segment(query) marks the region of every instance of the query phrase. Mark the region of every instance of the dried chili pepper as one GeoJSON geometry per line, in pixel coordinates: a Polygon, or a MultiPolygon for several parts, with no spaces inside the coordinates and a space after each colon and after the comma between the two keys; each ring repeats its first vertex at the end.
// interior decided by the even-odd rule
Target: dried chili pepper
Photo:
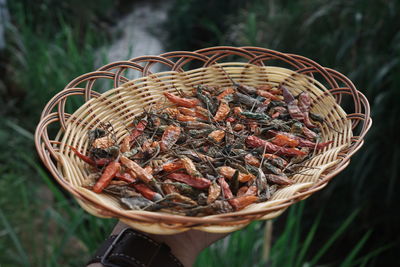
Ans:
{"type": "Polygon", "coordinates": [[[301,130],[302,133],[308,138],[312,140],[314,140],[319,136],[316,133],[306,127],[302,127],[301,130]]]}
{"type": "Polygon", "coordinates": [[[259,90],[268,91],[272,89],[272,86],[268,84],[264,84],[266,85],[262,85],[256,88],[259,90]]]}
{"type": "Polygon", "coordinates": [[[180,160],[173,160],[175,161],[170,161],[165,163],[162,165],[162,169],[167,172],[170,172],[185,168],[182,161],[180,160]]]}
{"type": "Polygon", "coordinates": [[[276,155],[267,153],[263,155],[263,157],[269,160],[273,165],[278,167],[282,169],[289,164],[288,163],[288,162],[282,158],[276,155]]]}
{"type": "Polygon", "coordinates": [[[220,101],[226,97],[226,96],[231,95],[236,91],[231,87],[229,87],[226,89],[221,93],[217,96],[217,99],[220,101]]]}
{"type": "Polygon", "coordinates": [[[130,136],[126,136],[123,140],[120,148],[120,151],[123,153],[130,151],[130,142],[131,138],[130,136]]]}
{"type": "Polygon", "coordinates": [[[285,103],[288,104],[294,101],[295,99],[294,97],[286,87],[282,86],[281,85],[282,92],[284,99],[285,103]]]}
{"type": "Polygon", "coordinates": [[[208,135],[208,138],[212,140],[213,141],[218,143],[222,141],[225,136],[225,131],[221,130],[216,130],[212,132],[208,135]]]}
{"type": "Polygon", "coordinates": [[[148,173],[148,172],[135,162],[123,156],[121,156],[120,160],[127,168],[135,173],[139,179],[146,183],[149,183],[154,179],[152,175],[148,173]]]}
{"type": "Polygon", "coordinates": [[[88,156],[84,155],[81,153],[75,148],[71,146],[69,146],[72,151],[81,159],[85,162],[92,166],[96,167],[100,166],[99,167],[106,165],[112,161],[112,159],[108,158],[102,158],[93,160],[93,159],[88,156]]]}
{"type": "Polygon", "coordinates": [[[182,195],[178,193],[172,193],[168,195],[167,194],[166,199],[171,200],[175,202],[183,203],[188,204],[194,206],[198,205],[197,204],[197,202],[196,202],[190,198],[182,195]]]}
{"type": "Polygon", "coordinates": [[[218,122],[221,121],[222,121],[226,118],[230,111],[230,109],[229,105],[226,101],[222,100],[214,117],[214,120],[218,122]]]}
{"type": "Polygon", "coordinates": [[[273,174],[267,174],[266,176],[267,180],[273,183],[281,185],[289,185],[294,183],[294,181],[289,179],[284,175],[283,174],[279,175],[273,174]]]}
{"type": "Polygon", "coordinates": [[[260,199],[256,196],[250,195],[244,195],[227,201],[233,206],[235,210],[240,210],[254,203],[260,199]]]}
{"type": "Polygon", "coordinates": [[[262,104],[262,102],[252,97],[242,94],[238,92],[235,93],[237,101],[242,104],[246,105],[248,107],[257,107],[262,104]]]}
{"type": "Polygon", "coordinates": [[[244,195],[255,195],[253,196],[257,195],[257,186],[253,185],[249,187],[248,188],[244,195]]]}
{"type": "Polygon", "coordinates": [[[310,121],[309,112],[311,103],[311,99],[308,93],[309,92],[304,91],[299,95],[298,100],[299,101],[298,104],[299,108],[303,114],[304,120],[304,124],[309,128],[313,128],[318,127],[310,121]]]}
{"type": "Polygon", "coordinates": [[[246,127],[242,124],[235,124],[233,128],[234,131],[240,131],[244,129],[246,127]]]}
{"type": "Polygon", "coordinates": [[[179,97],[173,94],[166,92],[164,92],[164,96],[168,98],[167,99],[173,103],[178,105],[179,106],[187,107],[188,108],[192,108],[198,105],[200,105],[200,101],[197,99],[193,98],[191,99],[179,97]]]}
{"type": "Polygon", "coordinates": [[[229,199],[233,198],[233,195],[228,184],[225,180],[225,178],[221,177],[222,178],[218,178],[218,182],[221,188],[221,190],[225,199],[229,199]]]}
{"type": "Polygon", "coordinates": [[[212,183],[208,180],[204,178],[198,177],[193,177],[187,174],[183,173],[175,172],[177,173],[172,173],[166,176],[170,179],[185,183],[195,188],[202,189],[208,188],[211,184],[212,183]]]}
{"type": "Polygon", "coordinates": [[[241,92],[245,94],[248,94],[253,95],[251,94],[256,94],[257,90],[257,89],[251,86],[243,85],[245,84],[234,83],[235,87],[241,92]]]}
{"type": "Polygon", "coordinates": [[[283,97],[278,95],[275,95],[267,91],[261,90],[257,90],[257,95],[268,98],[269,99],[276,101],[282,101],[283,99],[283,97]]]}
{"type": "Polygon", "coordinates": [[[117,172],[119,172],[119,171],[121,167],[120,163],[116,161],[112,161],[111,163],[107,165],[104,171],[97,182],[96,183],[93,188],[93,191],[97,193],[101,193],[103,189],[107,187],[110,182],[117,172]]]}
{"type": "Polygon", "coordinates": [[[176,119],[179,121],[184,121],[182,122],[191,121],[196,121],[197,119],[196,117],[187,115],[179,114],[177,114],[176,119]]]}
{"type": "Polygon", "coordinates": [[[237,120],[233,117],[228,117],[228,119],[227,117],[225,121],[228,122],[234,122],[237,120]]]}
{"type": "Polygon", "coordinates": [[[216,104],[212,101],[210,97],[209,98],[205,92],[203,94],[203,88],[200,84],[196,89],[196,94],[197,98],[201,101],[208,110],[210,110],[211,114],[215,114],[217,108],[216,104]]]}
{"type": "Polygon", "coordinates": [[[260,160],[258,159],[253,155],[249,153],[244,157],[245,163],[246,163],[253,166],[257,166],[256,167],[260,166],[260,160]]]}
{"type": "Polygon", "coordinates": [[[296,120],[303,121],[304,119],[304,114],[303,114],[298,106],[298,101],[296,100],[294,100],[287,105],[289,113],[292,118],[296,120]]]}
{"type": "Polygon", "coordinates": [[[178,110],[181,114],[191,116],[196,116],[196,111],[192,109],[184,107],[177,107],[178,110]]]}
{"type": "Polygon", "coordinates": [[[202,174],[197,170],[195,165],[192,161],[192,160],[185,156],[184,156],[180,158],[180,160],[182,163],[188,174],[193,177],[202,177],[202,174]]]}
{"type": "Polygon", "coordinates": [[[181,128],[177,126],[173,125],[169,125],[165,130],[162,136],[160,144],[161,151],[165,151],[169,149],[176,143],[179,138],[181,132],[181,128]]]}
{"type": "Polygon", "coordinates": [[[277,153],[280,154],[290,156],[302,156],[306,154],[306,153],[300,150],[293,148],[287,148],[279,146],[255,136],[248,136],[246,139],[246,144],[247,146],[255,148],[260,147],[265,147],[267,152],[277,153]]]}
{"type": "Polygon", "coordinates": [[[140,120],[133,131],[131,132],[130,137],[130,144],[132,147],[132,145],[139,136],[142,135],[147,125],[147,120],[140,120]]]}
{"type": "Polygon", "coordinates": [[[179,108],[164,108],[162,112],[169,115],[170,117],[175,118],[176,118],[176,116],[180,113],[178,109],[179,108]]]}
{"type": "Polygon", "coordinates": [[[167,179],[166,179],[162,185],[162,188],[164,192],[168,195],[168,194],[177,193],[178,191],[174,185],[173,185],[171,180],[167,179]]]}
{"type": "Polygon", "coordinates": [[[245,195],[249,187],[247,186],[243,186],[241,187],[240,187],[236,195],[238,197],[245,195]]]}
{"type": "Polygon", "coordinates": [[[303,147],[307,147],[312,148],[321,149],[327,146],[332,143],[334,142],[332,141],[330,141],[322,143],[318,143],[312,142],[303,138],[299,137],[289,133],[283,132],[278,132],[271,130],[268,132],[271,133],[276,136],[285,136],[292,140],[294,140],[298,142],[298,146],[303,147]]]}
{"type": "Polygon", "coordinates": [[[92,147],[96,148],[105,149],[110,147],[114,145],[114,141],[109,137],[107,136],[103,136],[105,137],[98,138],[93,141],[92,146],[92,147]]]}
{"type": "MultiPolygon", "coordinates": [[[[217,168],[218,173],[224,177],[231,180],[237,170],[233,168],[228,166],[222,166],[217,168]]],[[[246,182],[255,178],[251,173],[246,174],[244,173],[239,173],[239,174],[238,178],[240,182],[246,182]]]]}
{"type": "Polygon", "coordinates": [[[196,115],[199,119],[208,120],[210,115],[210,112],[206,109],[200,106],[196,106],[195,109],[195,117],[196,115]]]}
{"type": "Polygon", "coordinates": [[[118,180],[124,181],[128,183],[133,183],[137,181],[136,179],[136,175],[133,175],[127,172],[121,173],[122,172],[118,172],[115,174],[115,178],[120,179],[118,180]]]}
{"type": "Polygon", "coordinates": [[[287,136],[287,135],[278,134],[272,139],[272,143],[273,143],[279,146],[290,147],[295,147],[299,145],[299,141],[295,139],[293,139],[287,136]]]}
{"type": "Polygon", "coordinates": [[[147,199],[151,200],[152,201],[157,201],[162,199],[162,197],[159,193],[155,192],[149,188],[146,184],[140,183],[136,183],[138,184],[133,184],[132,186],[147,199]]]}
{"type": "Polygon", "coordinates": [[[211,204],[212,203],[220,196],[221,192],[221,187],[214,181],[210,186],[208,190],[207,204],[211,204]]]}

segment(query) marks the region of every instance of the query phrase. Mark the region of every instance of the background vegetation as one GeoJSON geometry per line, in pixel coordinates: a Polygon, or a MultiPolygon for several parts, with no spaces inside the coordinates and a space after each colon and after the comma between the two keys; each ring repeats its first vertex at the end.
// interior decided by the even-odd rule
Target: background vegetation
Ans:
{"type": "MultiPolygon", "coordinates": [[[[177,0],[172,3],[167,29],[169,33],[168,50],[190,50],[215,45],[254,45],[303,55],[345,73],[370,100],[374,123],[362,149],[354,158],[351,165],[324,189],[299,205],[295,206],[271,224],[257,222],[210,247],[198,259],[197,266],[264,266],[266,262],[271,266],[312,266],[317,265],[338,266],[384,266],[399,263],[396,253],[399,249],[400,219],[396,206],[399,201],[399,162],[400,144],[396,130],[400,122],[399,111],[400,89],[400,21],[397,16],[400,11],[400,3],[395,0],[334,0],[285,1],[265,0],[239,1],[177,0]]],[[[0,151],[0,266],[81,266],[114,224],[113,220],[98,219],[85,213],[55,184],[37,159],[33,144],[33,132],[42,108],[50,97],[75,76],[95,69],[95,50],[110,43],[113,37],[108,30],[117,14],[129,12],[127,1],[68,1],[42,0],[38,1],[15,0],[7,2],[12,21],[7,30],[7,49],[0,52],[0,151]]]]}

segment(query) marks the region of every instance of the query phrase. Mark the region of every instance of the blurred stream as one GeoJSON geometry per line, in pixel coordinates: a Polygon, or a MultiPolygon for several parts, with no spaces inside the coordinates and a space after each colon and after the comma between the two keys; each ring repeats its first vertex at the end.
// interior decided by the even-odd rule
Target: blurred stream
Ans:
{"type": "MultiPolygon", "coordinates": [[[[98,58],[105,58],[106,62],[112,62],[122,60],[127,60],[131,58],[146,55],[158,55],[164,52],[163,42],[166,37],[163,27],[167,19],[167,13],[172,1],[168,0],[164,1],[136,1],[132,8],[132,12],[121,19],[111,32],[119,36],[110,47],[101,49],[101,52],[104,53],[103,57],[98,58]]],[[[152,69],[154,71],[158,71],[157,66],[152,69]]],[[[101,66],[102,62],[97,64],[101,66]]]]}

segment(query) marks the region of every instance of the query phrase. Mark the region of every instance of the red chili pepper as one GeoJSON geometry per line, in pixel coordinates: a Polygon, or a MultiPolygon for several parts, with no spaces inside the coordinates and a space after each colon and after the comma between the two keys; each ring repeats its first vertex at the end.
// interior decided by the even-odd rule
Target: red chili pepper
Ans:
{"type": "Polygon", "coordinates": [[[304,119],[304,114],[303,114],[298,106],[298,101],[296,100],[293,101],[287,104],[288,110],[289,113],[292,118],[296,120],[303,121],[304,119]]]}
{"type": "Polygon", "coordinates": [[[218,183],[219,183],[224,194],[224,196],[226,199],[230,199],[233,198],[233,194],[230,189],[228,184],[223,177],[219,178],[218,179],[218,183]]]}
{"type": "Polygon", "coordinates": [[[299,95],[298,100],[298,106],[301,111],[302,113],[303,111],[304,120],[304,124],[309,128],[313,128],[317,127],[317,126],[313,124],[310,120],[309,116],[309,112],[311,103],[311,99],[308,93],[308,92],[305,91],[299,95]]]}
{"type": "Polygon", "coordinates": [[[124,181],[128,183],[133,183],[137,181],[136,177],[132,176],[131,174],[127,172],[121,173],[122,172],[118,172],[115,174],[115,178],[118,178],[119,180],[124,181]]]}
{"type": "Polygon", "coordinates": [[[228,201],[235,210],[240,210],[257,201],[258,199],[258,197],[253,195],[245,195],[232,199],[228,200],[228,201]]]}
{"type": "Polygon", "coordinates": [[[224,120],[228,114],[229,114],[230,110],[229,104],[225,101],[221,101],[221,104],[220,104],[216,113],[214,117],[214,120],[218,122],[224,120]]]}
{"type": "Polygon", "coordinates": [[[185,168],[183,162],[180,160],[177,160],[173,161],[167,162],[162,165],[162,169],[167,172],[170,172],[185,168]]]}
{"type": "Polygon", "coordinates": [[[146,120],[142,120],[140,121],[139,121],[135,128],[130,135],[130,144],[132,144],[136,139],[138,137],[142,134],[145,129],[147,125],[147,121],[146,120]]]}
{"type": "Polygon", "coordinates": [[[208,120],[210,115],[210,112],[206,109],[200,106],[196,106],[195,108],[196,112],[196,116],[200,119],[204,120],[208,120]]]}
{"type": "Polygon", "coordinates": [[[248,186],[243,186],[241,187],[240,187],[236,195],[238,196],[236,197],[239,197],[245,195],[248,189],[248,186]]]}
{"type": "Polygon", "coordinates": [[[152,174],[149,173],[137,163],[123,156],[122,155],[120,159],[123,165],[124,164],[128,169],[136,174],[139,179],[146,183],[148,183],[153,180],[153,178],[152,174]]]}
{"type": "Polygon", "coordinates": [[[279,134],[277,134],[271,142],[279,146],[287,147],[295,147],[299,145],[299,141],[297,139],[293,139],[285,135],[279,134]]]}
{"type": "Polygon", "coordinates": [[[173,103],[177,104],[177,105],[189,108],[197,107],[195,106],[200,105],[200,101],[197,99],[190,99],[179,97],[173,94],[166,92],[164,92],[165,97],[167,97],[167,99],[173,103]]]}
{"type": "Polygon", "coordinates": [[[142,183],[137,183],[139,184],[133,184],[132,186],[144,196],[142,197],[144,197],[152,201],[154,201],[158,200],[162,198],[160,194],[150,189],[147,185],[142,183]]]}
{"type": "Polygon", "coordinates": [[[246,195],[251,195],[255,196],[256,195],[258,190],[257,186],[253,185],[249,187],[245,194],[246,195]]]}
{"type": "Polygon", "coordinates": [[[164,184],[162,184],[162,188],[165,194],[179,193],[179,192],[174,185],[170,184],[171,182],[172,184],[172,180],[166,179],[164,182],[164,184]]]}
{"type": "Polygon", "coordinates": [[[267,91],[261,90],[257,90],[257,94],[260,96],[265,97],[272,100],[276,101],[280,101],[283,100],[283,97],[278,95],[275,95],[267,91]]]}
{"type": "Polygon", "coordinates": [[[302,127],[302,131],[305,136],[309,139],[314,140],[316,139],[318,135],[314,132],[306,127],[302,127]]]}
{"type": "Polygon", "coordinates": [[[92,166],[97,167],[99,166],[103,166],[111,162],[111,159],[106,158],[102,158],[94,160],[88,156],[84,155],[81,153],[75,148],[71,146],[69,146],[74,153],[81,159],[85,162],[92,166]]]}
{"type": "Polygon", "coordinates": [[[295,183],[293,182],[295,181],[291,180],[285,176],[282,175],[268,174],[267,173],[266,178],[267,180],[273,183],[281,185],[289,185],[295,183]]]}
{"type": "Polygon", "coordinates": [[[184,122],[191,121],[196,121],[197,119],[197,117],[190,116],[188,115],[178,114],[176,117],[177,120],[180,121],[184,122]]]}
{"type": "Polygon", "coordinates": [[[234,122],[237,120],[233,117],[228,117],[228,119],[227,117],[225,121],[228,122],[234,122]]]}
{"type": "Polygon", "coordinates": [[[231,87],[228,88],[218,95],[217,98],[219,100],[221,100],[226,96],[234,93],[236,91],[231,87]]]}
{"type": "Polygon", "coordinates": [[[185,107],[179,107],[177,108],[181,114],[189,116],[196,116],[196,111],[185,107]]]}
{"type": "Polygon", "coordinates": [[[321,149],[327,146],[332,143],[334,142],[332,141],[330,141],[322,143],[318,143],[318,144],[292,134],[285,132],[278,132],[273,130],[269,130],[268,133],[275,135],[275,137],[279,135],[280,136],[286,136],[291,139],[297,140],[298,142],[298,146],[303,147],[308,147],[312,148],[316,147],[316,149],[321,149]]]}
{"type": "Polygon", "coordinates": [[[121,166],[119,162],[114,161],[107,165],[107,166],[99,179],[96,183],[93,188],[93,191],[97,193],[101,193],[103,189],[107,187],[116,173],[120,171],[121,166]]]}
{"type": "Polygon", "coordinates": [[[280,112],[276,112],[272,114],[271,117],[273,119],[277,118],[278,116],[279,118],[280,112]]]}
{"type": "Polygon", "coordinates": [[[264,84],[266,85],[262,85],[256,88],[259,90],[270,91],[272,88],[272,86],[268,84],[264,84]]]}
{"type": "Polygon", "coordinates": [[[212,183],[208,180],[204,178],[198,177],[194,177],[184,173],[173,173],[166,176],[170,179],[185,183],[195,188],[202,189],[208,188],[211,184],[212,183]]]}
{"type": "Polygon", "coordinates": [[[282,158],[278,156],[273,154],[266,153],[262,156],[265,158],[271,160],[279,160],[277,161],[282,163],[279,165],[285,166],[289,163],[288,162],[282,158]]]}
{"type": "Polygon", "coordinates": [[[258,197],[251,195],[244,195],[237,198],[233,198],[233,195],[227,183],[224,178],[220,177],[218,180],[224,194],[224,196],[228,201],[231,206],[236,210],[239,210],[253,203],[258,200],[258,197]]]}
{"type": "Polygon", "coordinates": [[[265,140],[259,138],[255,136],[248,136],[246,139],[246,144],[247,146],[256,148],[259,147],[265,147],[267,152],[290,156],[302,156],[306,154],[305,152],[294,148],[287,148],[279,146],[265,140]]]}
{"type": "Polygon", "coordinates": [[[260,165],[260,160],[256,157],[250,153],[244,156],[245,163],[253,166],[259,167],[260,165]]]}
{"type": "Polygon", "coordinates": [[[131,135],[127,136],[123,139],[121,146],[121,149],[120,150],[122,153],[127,152],[130,150],[130,143],[131,137],[129,136],[131,135]]]}
{"type": "Polygon", "coordinates": [[[161,151],[165,151],[169,149],[176,143],[179,138],[181,132],[181,128],[172,124],[165,129],[161,139],[160,145],[161,151]]]}

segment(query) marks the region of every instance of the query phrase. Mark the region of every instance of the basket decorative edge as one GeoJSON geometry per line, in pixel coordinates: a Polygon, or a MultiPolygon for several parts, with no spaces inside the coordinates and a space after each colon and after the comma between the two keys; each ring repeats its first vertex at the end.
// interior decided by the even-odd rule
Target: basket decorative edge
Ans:
{"type": "MultiPolygon", "coordinates": [[[[348,166],[351,156],[362,147],[364,138],[372,123],[368,101],[363,94],[358,91],[350,80],[342,74],[329,68],[325,68],[307,58],[298,55],[288,54],[257,47],[224,47],[207,48],[192,52],[182,51],[170,52],[157,56],[144,56],[108,64],[95,71],[77,77],[49,101],[43,111],[35,133],[35,143],[40,158],[59,184],[73,195],[84,209],[94,215],[101,217],[116,217],[133,227],[151,233],[173,234],[194,228],[209,232],[230,232],[241,228],[254,220],[269,219],[279,216],[290,205],[307,197],[326,186],[332,178],[348,166]],[[123,211],[79,189],[67,176],[79,176],[74,169],[74,164],[68,163],[68,158],[60,156],[60,150],[67,140],[84,149],[84,141],[71,137],[79,131],[70,125],[78,123],[83,130],[100,120],[93,117],[86,125],[82,120],[90,115],[91,108],[96,108],[95,104],[100,99],[112,99],[123,104],[124,97],[136,98],[140,96],[143,101],[154,102],[159,100],[156,89],[149,92],[148,88],[157,86],[161,98],[162,91],[177,85],[184,89],[209,79],[210,84],[217,80],[220,85],[230,84],[226,71],[239,82],[246,83],[278,82],[287,83],[300,80],[297,86],[303,86],[305,77],[307,91],[310,84],[322,92],[315,94],[313,100],[317,103],[324,99],[334,100],[337,104],[346,103],[346,113],[339,107],[339,113],[348,123],[346,141],[340,140],[336,144],[348,142],[346,146],[339,147],[324,158],[331,157],[324,162],[334,162],[326,166],[312,182],[302,181],[289,190],[282,189],[280,196],[266,202],[258,208],[251,208],[236,212],[203,217],[189,217],[163,213],[140,211],[123,211]],[[67,101],[79,95],[86,103],[72,114],[66,112],[67,101]],[[114,89],[102,94],[101,93],[106,81],[111,81],[114,89]],[[49,126],[61,129],[57,135],[50,137],[48,131],[49,126]],[[271,71],[286,76],[275,81],[271,75],[271,71]],[[136,95],[118,95],[118,89],[122,92],[135,92],[136,95]],[[53,141],[61,141],[62,146],[54,145],[53,141]],[[69,133],[70,139],[66,140],[65,133],[69,133]],[[139,75],[143,78],[132,80],[139,75]],[[144,87],[136,86],[144,82],[144,87]],[[171,84],[171,76],[175,82],[171,84]],[[283,72],[282,65],[287,70],[283,72]],[[255,80],[251,81],[252,76],[255,80]]],[[[121,111],[128,119],[135,116],[134,112],[121,111]]],[[[109,107],[120,110],[111,103],[107,103],[109,107]]],[[[336,140],[344,137],[336,136],[336,140]]],[[[336,121],[334,116],[331,120],[336,121]]]]}

